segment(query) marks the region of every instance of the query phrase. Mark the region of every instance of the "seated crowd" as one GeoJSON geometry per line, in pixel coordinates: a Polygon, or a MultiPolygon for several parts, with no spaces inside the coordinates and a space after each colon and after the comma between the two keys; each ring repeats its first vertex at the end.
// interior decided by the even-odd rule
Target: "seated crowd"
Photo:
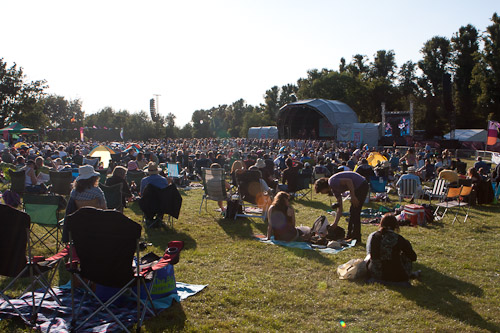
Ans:
{"type": "MultiPolygon", "coordinates": [[[[489,165],[480,158],[474,166],[467,171],[460,159],[453,159],[450,151],[433,152],[430,147],[413,147],[402,153],[397,149],[385,149],[378,151],[365,146],[356,150],[353,145],[320,140],[228,139],[169,139],[144,142],[122,147],[114,147],[116,151],[107,168],[103,169],[103,163],[89,156],[90,150],[101,142],[72,143],[36,142],[20,148],[4,148],[0,157],[4,181],[8,169],[25,172],[25,191],[35,193],[45,193],[50,190],[48,186],[51,172],[70,172],[75,174],[73,189],[70,193],[67,214],[85,204],[106,209],[106,198],[98,184],[104,172],[105,178],[104,184],[108,186],[122,184],[121,199],[124,207],[129,200],[142,197],[148,185],[163,190],[175,181],[165,173],[165,165],[171,162],[178,165],[180,180],[177,184],[183,186],[192,181],[200,181],[203,176],[203,168],[225,169],[231,180],[223,182],[226,191],[238,186],[238,178],[247,172],[258,172],[262,207],[268,214],[268,237],[286,241],[308,241],[315,236],[308,227],[296,227],[295,214],[290,202],[303,185],[300,179],[307,179],[307,187],[315,182],[315,192],[335,196],[338,202],[334,207],[337,214],[332,227],[336,228],[343,211],[343,192],[350,192],[351,207],[347,238],[361,241],[359,214],[369,191],[370,180],[380,177],[399,190],[407,178],[416,182],[415,197],[422,197],[424,193],[422,183],[441,178],[446,180],[452,187],[467,179],[472,183],[475,195],[471,198],[479,203],[488,202],[481,195],[483,189],[491,188],[488,182],[500,180],[500,172],[498,166],[489,177],[489,165]],[[370,160],[372,152],[381,158],[375,163],[370,160]],[[134,175],[138,175],[138,183],[126,181],[134,175]]],[[[375,279],[398,280],[411,276],[406,263],[416,260],[416,255],[407,241],[401,236],[396,234],[397,229],[391,216],[382,219],[380,230],[370,235],[367,249],[371,256],[369,270],[375,279]],[[408,259],[400,267],[387,269],[391,262],[401,263],[403,255],[408,259]],[[387,241],[395,246],[386,249],[387,241]]],[[[146,215],[146,222],[151,224],[162,219],[163,214],[146,215]]],[[[225,212],[224,201],[218,201],[219,208],[225,212]]]]}

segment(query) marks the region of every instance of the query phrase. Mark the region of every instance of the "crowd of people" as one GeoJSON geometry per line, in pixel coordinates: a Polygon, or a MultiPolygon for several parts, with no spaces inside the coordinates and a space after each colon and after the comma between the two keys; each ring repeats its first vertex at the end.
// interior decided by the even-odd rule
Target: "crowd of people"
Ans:
{"type": "MultiPolygon", "coordinates": [[[[417,196],[423,194],[421,183],[442,177],[452,184],[463,178],[469,178],[478,194],[486,181],[500,181],[500,170],[496,169],[490,177],[490,166],[479,158],[473,168],[466,170],[465,163],[454,157],[449,150],[437,150],[427,146],[418,146],[402,149],[394,147],[379,149],[364,146],[359,148],[351,143],[340,143],[332,140],[222,139],[170,139],[131,143],[105,142],[32,142],[21,145],[8,147],[4,140],[0,141],[2,171],[7,167],[26,172],[26,192],[44,193],[48,190],[45,184],[49,181],[49,171],[61,172],[79,169],[70,198],[80,201],[97,200],[97,207],[106,208],[106,203],[102,190],[97,186],[103,162],[92,166],[86,164],[90,151],[97,145],[106,145],[115,151],[107,169],[106,185],[122,184],[122,198],[124,206],[137,193],[139,197],[149,183],[162,189],[173,182],[159,166],[165,163],[179,163],[182,186],[202,178],[202,168],[224,168],[230,175],[230,180],[225,185],[227,189],[236,184],[238,174],[247,170],[259,171],[261,188],[266,198],[263,209],[268,209],[268,237],[286,241],[306,241],[311,239],[310,229],[296,226],[295,215],[290,203],[299,187],[298,180],[302,175],[314,181],[314,191],[335,197],[337,201],[332,207],[337,210],[332,228],[337,227],[344,210],[343,194],[348,191],[350,196],[350,214],[346,236],[347,240],[362,242],[360,214],[369,192],[370,180],[374,177],[382,177],[397,188],[403,179],[415,179],[419,185],[417,196]],[[135,172],[146,172],[140,184],[130,185],[126,180],[126,174],[135,172]],[[378,153],[383,158],[375,165],[367,163],[371,153],[378,153]]],[[[375,276],[398,280],[411,277],[399,268],[393,273],[385,268],[385,257],[395,259],[390,251],[395,251],[414,261],[416,256],[408,242],[395,234],[397,227],[392,216],[382,218],[381,229],[370,236],[367,244],[372,257],[369,267],[375,276]],[[383,249],[388,243],[393,244],[392,249],[383,249]]],[[[224,202],[220,201],[219,206],[224,213],[224,202]]],[[[481,203],[480,196],[476,195],[477,201],[481,203]]],[[[70,207],[73,211],[79,207],[70,207]]]]}

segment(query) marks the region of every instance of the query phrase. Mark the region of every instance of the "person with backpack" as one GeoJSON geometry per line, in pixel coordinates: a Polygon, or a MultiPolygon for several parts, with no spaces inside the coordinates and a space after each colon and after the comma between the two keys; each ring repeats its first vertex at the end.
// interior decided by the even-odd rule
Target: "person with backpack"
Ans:
{"type": "Polygon", "coordinates": [[[367,267],[372,282],[401,282],[409,284],[409,278],[416,278],[420,276],[420,271],[412,272],[412,262],[417,261],[417,256],[412,247],[409,241],[397,233],[399,226],[397,219],[392,213],[386,213],[381,220],[379,229],[368,236],[366,249],[368,261],[367,267]]]}

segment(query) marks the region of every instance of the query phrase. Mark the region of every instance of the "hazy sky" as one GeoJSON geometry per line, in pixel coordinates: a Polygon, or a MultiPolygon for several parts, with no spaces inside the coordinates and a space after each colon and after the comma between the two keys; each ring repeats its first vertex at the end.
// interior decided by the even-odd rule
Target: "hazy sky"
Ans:
{"type": "Polygon", "coordinates": [[[419,52],[425,41],[437,35],[450,38],[463,25],[472,24],[482,32],[487,27],[494,12],[500,13],[500,1],[427,0],[423,1],[333,1],[309,0],[187,1],[67,1],[10,1],[2,1],[0,25],[0,57],[10,65],[15,62],[22,67],[30,80],[44,79],[48,81],[50,93],[64,96],[68,99],[81,98],[85,113],[94,113],[107,106],[132,112],[149,111],[149,99],[159,93],[159,112],[165,116],[169,111],[175,114],[177,126],[189,122],[193,111],[234,102],[241,98],[253,106],[262,103],[265,91],[275,85],[281,86],[306,76],[309,69],[320,68],[338,69],[341,56],[349,62],[355,54],[365,54],[372,60],[377,50],[394,50],[398,66],[409,60],[418,61],[421,57],[419,52]]]}

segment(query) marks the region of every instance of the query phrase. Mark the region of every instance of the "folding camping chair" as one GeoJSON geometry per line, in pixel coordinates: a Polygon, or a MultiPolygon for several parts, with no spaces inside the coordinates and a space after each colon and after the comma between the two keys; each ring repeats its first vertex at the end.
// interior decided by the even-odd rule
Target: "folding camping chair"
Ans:
{"type": "Polygon", "coordinates": [[[369,183],[370,187],[369,186],[370,190],[368,197],[369,199],[372,192],[373,193],[381,193],[385,194],[384,202],[388,200],[387,190],[386,189],[387,183],[387,179],[383,177],[373,176],[370,179],[369,183]]]}
{"type": "Polygon", "coordinates": [[[226,190],[225,181],[225,174],[224,169],[220,168],[215,169],[207,168],[201,168],[202,172],[202,180],[204,191],[201,202],[200,206],[199,213],[201,213],[201,209],[204,201],[205,201],[205,208],[207,212],[207,200],[220,201],[224,201],[228,199],[228,194],[226,190]]]}
{"type": "Polygon", "coordinates": [[[104,193],[105,199],[106,199],[107,209],[115,209],[121,212],[123,212],[122,189],[123,185],[124,184],[120,183],[110,186],[105,185],[99,182],[99,186],[104,193]]]}
{"type": "Polygon", "coordinates": [[[399,196],[399,200],[401,203],[403,199],[408,197],[412,199],[416,202],[420,195],[417,193],[418,184],[416,179],[402,179],[399,185],[399,190],[398,192],[399,196]]]}
{"type": "Polygon", "coordinates": [[[31,225],[31,238],[32,246],[39,244],[43,245],[48,250],[52,253],[57,253],[59,250],[59,245],[62,245],[61,238],[63,220],[60,221],[59,210],[59,205],[63,199],[59,196],[49,195],[44,195],[26,194],[23,199],[24,207],[25,212],[30,216],[32,224],[31,225]],[[34,229],[36,224],[42,228],[40,236],[34,229]],[[55,241],[55,252],[49,242],[52,242],[55,241]]]}
{"type": "Polygon", "coordinates": [[[182,206],[182,198],[174,183],[162,189],[161,189],[149,183],[145,188],[139,200],[139,206],[145,216],[147,222],[152,220],[151,224],[146,223],[146,227],[153,227],[162,222],[164,213],[168,215],[168,223],[172,229],[173,227],[173,218],[178,219],[181,206],[182,206]],[[155,217],[156,215],[156,219],[152,219],[155,217]]]}
{"type": "Polygon", "coordinates": [[[447,192],[447,188],[448,184],[447,180],[438,178],[434,180],[434,181],[432,190],[428,190],[424,193],[428,196],[429,200],[429,204],[431,204],[432,198],[436,198],[441,201],[445,196],[447,192]]]}
{"type": "Polygon", "coordinates": [[[297,180],[297,186],[295,190],[295,192],[291,193],[291,197],[301,199],[299,198],[304,198],[308,200],[312,200],[312,190],[310,185],[311,185],[312,176],[310,175],[299,173],[297,180]],[[309,193],[311,195],[311,199],[308,198],[309,193]]]}
{"type": "Polygon", "coordinates": [[[60,306],[62,304],[51,287],[52,282],[58,267],[63,258],[69,253],[67,248],[54,256],[46,259],[40,258],[37,260],[32,256],[31,251],[32,246],[30,242],[30,218],[28,214],[6,205],[0,204],[0,215],[3,217],[0,221],[0,275],[13,279],[0,291],[0,296],[15,313],[29,326],[35,326],[37,315],[40,308],[44,300],[49,297],[56,301],[60,306]],[[23,293],[31,292],[31,319],[20,312],[14,305],[6,294],[17,281],[24,277],[29,277],[30,283],[23,293]],[[38,305],[35,301],[35,290],[37,287],[42,289],[43,295],[38,305]],[[43,274],[51,272],[47,277],[43,274]]]}
{"type": "Polygon", "coordinates": [[[467,220],[469,216],[471,195],[472,191],[472,186],[462,186],[462,191],[461,189],[460,195],[457,200],[457,208],[456,212],[452,225],[454,224],[455,220],[457,220],[458,214],[461,210],[465,213],[464,222],[463,220],[464,224],[467,220]]]}
{"type": "Polygon", "coordinates": [[[121,213],[113,210],[100,210],[92,208],[83,208],[68,216],[66,221],[70,239],[70,253],[73,253],[73,248],[78,258],[78,266],[70,266],[72,294],[72,331],[77,331],[99,312],[107,312],[120,327],[124,331],[129,332],[124,323],[118,319],[109,307],[123,295],[129,292],[133,297],[137,305],[137,330],[139,331],[146,314],[157,315],[151,295],[151,291],[157,271],[168,264],[175,264],[183,247],[183,242],[173,241],[169,243],[169,247],[162,259],[154,265],[142,269],[134,258],[140,258],[139,251],[139,240],[141,236],[141,226],[121,213]],[[84,290],[84,299],[90,297],[99,303],[99,307],[90,315],[85,314],[85,320],[79,321],[82,300],[78,306],[74,302],[74,290],[77,280],[84,290]],[[101,286],[120,289],[111,297],[104,302],[94,291],[92,286],[101,286]],[[146,297],[141,296],[142,291],[146,293],[146,297]]]}
{"type": "Polygon", "coordinates": [[[96,172],[98,172],[100,174],[99,183],[101,184],[105,184],[108,174],[108,169],[97,169],[96,172]]]}
{"type": "Polygon", "coordinates": [[[242,213],[236,213],[234,219],[241,217],[255,217],[260,218],[265,222],[267,215],[267,210],[270,204],[270,200],[263,192],[261,188],[260,179],[261,175],[259,170],[246,170],[240,173],[236,173],[236,179],[238,187],[238,199],[242,209],[242,213]],[[259,213],[261,209],[263,213],[259,213]]]}
{"type": "Polygon", "coordinates": [[[130,187],[133,181],[137,186],[139,188],[140,188],[141,182],[144,177],[145,177],[145,173],[142,171],[129,171],[131,172],[127,172],[126,179],[130,187]]]}
{"type": "Polygon", "coordinates": [[[72,185],[73,177],[72,172],[66,171],[61,172],[53,171],[49,171],[50,181],[52,185],[50,189],[51,193],[65,196],[69,196],[71,192],[72,188],[71,183],[72,185]]]}
{"type": "Polygon", "coordinates": [[[100,157],[92,158],[85,158],[84,156],[83,161],[83,165],[90,165],[95,168],[94,169],[98,167],[100,161],[100,157]]]}
{"type": "Polygon", "coordinates": [[[180,168],[179,163],[167,163],[167,173],[168,177],[172,178],[174,182],[174,184],[179,185],[181,185],[181,181],[182,177],[180,174],[180,168]]]}
{"type": "Polygon", "coordinates": [[[25,187],[26,177],[25,170],[15,171],[14,171],[10,169],[8,171],[10,178],[11,183],[10,190],[17,193],[17,194],[22,195],[25,191],[25,187]]]}
{"type": "Polygon", "coordinates": [[[458,187],[448,187],[447,189],[446,196],[441,200],[443,201],[436,204],[437,207],[434,213],[434,218],[437,220],[445,219],[444,218],[448,210],[458,206],[459,204],[459,200],[460,194],[462,190],[462,186],[458,187]],[[439,212],[440,208],[444,208],[444,212],[440,217],[439,212]]]}

